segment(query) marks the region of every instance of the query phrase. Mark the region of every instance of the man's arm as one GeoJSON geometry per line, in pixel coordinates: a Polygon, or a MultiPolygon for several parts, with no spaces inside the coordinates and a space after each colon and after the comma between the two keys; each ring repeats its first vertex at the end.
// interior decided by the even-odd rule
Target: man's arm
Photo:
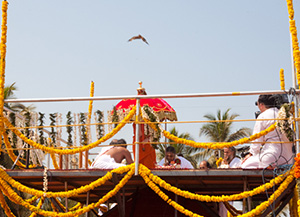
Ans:
{"type": "Polygon", "coordinates": [[[133,162],[130,152],[126,149],[125,153],[124,151],[124,156],[126,160],[127,164],[132,164],[133,162]]]}

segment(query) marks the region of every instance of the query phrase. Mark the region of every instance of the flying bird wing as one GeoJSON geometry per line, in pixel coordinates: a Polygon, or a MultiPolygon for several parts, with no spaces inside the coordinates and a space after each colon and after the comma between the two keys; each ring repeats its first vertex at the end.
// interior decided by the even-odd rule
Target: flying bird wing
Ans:
{"type": "Polygon", "coordinates": [[[128,40],[128,42],[138,39],[140,39],[144,41],[145,43],[149,45],[149,44],[145,38],[143,36],[139,35],[138,36],[134,36],[128,40]]]}

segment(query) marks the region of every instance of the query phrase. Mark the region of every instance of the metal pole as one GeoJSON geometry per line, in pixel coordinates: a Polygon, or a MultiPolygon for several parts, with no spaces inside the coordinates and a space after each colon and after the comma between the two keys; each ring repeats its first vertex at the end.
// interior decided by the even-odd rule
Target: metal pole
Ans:
{"type": "MultiPolygon", "coordinates": [[[[158,98],[191,98],[212,97],[237,96],[261,95],[262,94],[284,94],[290,90],[269,90],[267,91],[252,91],[234,92],[230,92],[208,93],[201,93],[181,94],[177,94],[155,95],[139,95],[138,97],[139,99],[158,98]]],[[[132,95],[130,96],[118,96],[96,97],[77,97],[55,98],[47,98],[25,99],[7,99],[3,101],[6,103],[18,103],[39,102],[58,102],[81,101],[98,100],[96,101],[103,100],[114,100],[133,99],[137,99],[137,95],[132,95]]],[[[296,90],[296,91],[300,93],[300,90],[296,90]]]]}
{"type": "MultiPolygon", "coordinates": [[[[140,124],[136,124],[136,135],[135,143],[136,143],[135,145],[135,175],[138,175],[139,173],[139,143],[137,143],[136,142],[140,142],[140,124]]],[[[139,119],[138,120],[140,113],[140,100],[138,97],[136,100],[136,123],[137,123],[139,119]]]]}
{"type": "MultiPolygon", "coordinates": [[[[297,77],[296,72],[293,55],[293,47],[291,34],[290,35],[291,56],[291,63],[292,69],[293,87],[296,90],[297,90],[297,77]]],[[[299,126],[298,121],[295,121],[295,135],[296,143],[295,141],[296,149],[296,154],[300,153],[299,152],[299,126]]],[[[296,120],[298,120],[299,114],[298,115],[299,109],[299,104],[298,106],[299,101],[298,97],[298,93],[296,92],[295,97],[295,102],[294,106],[295,112],[295,116],[296,120]]]]}

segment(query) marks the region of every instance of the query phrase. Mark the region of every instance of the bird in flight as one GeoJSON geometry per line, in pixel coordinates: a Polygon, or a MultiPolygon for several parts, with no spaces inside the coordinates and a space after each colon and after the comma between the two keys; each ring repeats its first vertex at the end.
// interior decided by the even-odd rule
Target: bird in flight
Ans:
{"type": "Polygon", "coordinates": [[[139,35],[138,36],[134,36],[127,41],[129,42],[133,40],[140,39],[144,41],[145,43],[149,45],[147,41],[143,36],[139,35]]]}

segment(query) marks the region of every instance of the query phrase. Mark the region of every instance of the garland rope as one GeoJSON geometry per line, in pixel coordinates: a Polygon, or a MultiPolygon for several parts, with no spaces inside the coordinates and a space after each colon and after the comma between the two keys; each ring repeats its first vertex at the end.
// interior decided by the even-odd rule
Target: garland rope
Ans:
{"type": "MultiPolygon", "coordinates": [[[[123,166],[129,168],[128,172],[123,178],[114,188],[101,198],[98,202],[89,204],[89,205],[80,209],[74,210],[76,211],[71,211],[64,213],[59,213],[51,211],[46,211],[36,208],[38,207],[33,206],[22,199],[19,195],[15,193],[9,185],[1,178],[0,179],[0,188],[5,189],[3,192],[9,199],[17,204],[21,205],[25,207],[31,211],[44,216],[66,217],[71,217],[85,213],[90,211],[90,210],[100,206],[100,204],[101,204],[105,203],[108,199],[114,196],[128,181],[132,176],[134,173],[134,164],[132,164],[128,166],[123,166]]],[[[117,171],[121,168],[121,172],[122,171],[122,167],[121,167],[112,171],[117,171]]]]}
{"type": "Polygon", "coordinates": [[[280,69],[280,84],[281,90],[285,90],[285,83],[284,74],[284,70],[282,69],[280,69]]]}
{"type": "Polygon", "coordinates": [[[33,189],[21,184],[10,177],[4,170],[0,168],[0,178],[9,184],[14,188],[15,188],[20,191],[37,197],[41,197],[43,196],[48,198],[53,197],[58,197],[65,198],[74,197],[78,195],[94,189],[95,188],[99,187],[112,178],[112,173],[121,174],[122,174],[131,170],[134,165],[135,164],[131,164],[131,165],[124,166],[113,170],[108,172],[102,177],[94,181],[87,185],[64,192],[51,192],[49,191],[45,193],[44,191],[33,189]]]}
{"type": "Polygon", "coordinates": [[[293,52],[293,56],[294,64],[296,68],[296,71],[298,84],[300,87],[300,56],[299,45],[297,35],[297,30],[294,18],[293,0],[287,0],[287,6],[289,15],[290,31],[292,43],[293,52]]]}
{"type": "MultiPolygon", "coordinates": [[[[68,192],[47,192],[31,189],[31,192],[26,192],[29,188],[18,183],[8,176],[5,172],[0,170],[0,188],[3,189],[3,193],[12,201],[27,208],[35,213],[46,216],[48,215],[53,216],[70,216],[68,217],[79,215],[99,206],[113,196],[124,186],[134,173],[134,164],[133,164],[115,169],[108,173],[103,177],[86,186],[83,186],[78,189],[74,189],[68,192]],[[100,199],[97,203],[93,203],[83,208],[78,208],[75,212],[75,210],[64,213],[45,211],[31,205],[28,200],[24,200],[15,193],[7,183],[19,190],[22,189],[28,189],[25,192],[30,194],[39,193],[34,196],[41,197],[70,197],[90,190],[100,186],[98,182],[105,181],[112,178],[112,173],[122,174],[126,171],[127,173],[117,186],[100,199]],[[106,180],[103,179],[108,176],[106,180]],[[19,185],[22,186],[15,187],[19,185]]],[[[285,174],[279,176],[264,185],[258,187],[251,191],[245,192],[238,194],[226,196],[217,196],[199,195],[183,191],[168,184],[156,176],[154,176],[148,168],[141,164],[140,163],[139,173],[143,178],[148,186],[158,194],[162,199],[179,211],[189,216],[201,216],[186,209],[185,208],[169,198],[166,194],[164,194],[156,184],[157,183],[162,187],[180,196],[196,200],[210,202],[224,202],[232,200],[239,200],[246,197],[261,193],[266,190],[282,182],[281,184],[270,198],[266,201],[262,203],[254,209],[247,213],[240,216],[248,216],[259,215],[264,210],[284,191],[294,178],[294,170],[290,171],[285,174]]],[[[5,207],[5,205],[0,200],[1,205],[5,207]]],[[[76,205],[80,207],[80,204],[76,205]]]]}
{"type": "Polygon", "coordinates": [[[140,174],[142,177],[147,176],[153,183],[157,184],[161,187],[179,196],[190,199],[197,200],[203,202],[223,202],[239,200],[259,194],[260,194],[276,185],[281,184],[290,172],[287,172],[273,179],[269,182],[254,189],[250,191],[245,191],[239,194],[217,196],[201,195],[182,190],[171,185],[167,183],[159,177],[152,174],[150,170],[146,167],[142,165],[140,167],[140,174]]]}
{"type": "MultiPolygon", "coordinates": [[[[259,138],[263,136],[276,129],[277,123],[276,121],[275,123],[270,126],[266,129],[258,133],[254,134],[249,137],[247,137],[237,140],[230,142],[225,142],[219,143],[221,142],[215,143],[209,142],[203,143],[205,142],[197,142],[178,137],[165,130],[159,125],[159,127],[165,137],[177,143],[183,144],[197,148],[221,149],[222,149],[226,147],[238,146],[236,145],[247,143],[259,138]]],[[[157,129],[156,125],[148,120],[147,118],[143,117],[143,119],[152,129],[157,130],[157,129]]]]}
{"type": "MultiPolygon", "coordinates": [[[[280,196],[287,187],[293,180],[294,179],[293,172],[293,170],[286,178],[273,194],[268,198],[268,200],[263,202],[258,206],[254,209],[242,215],[239,216],[243,217],[247,217],[259,215],[263,211],[271,204],[276,200],[276,198],[280,196]]],[[[196,216],[200,217],[200,215],[194,213],[186,209],[174,201],[169,198],[164,192],[162,192],[158,186],[143,172],[144,166],[140,164],[139,170],[140,169],[141,170],[140,174],[143,178],[144,179],[146,184],[157,194],[165,201],[170,205],[180,212],[188,216],[196,216]]],[[[224,197],[226,196],[221,196],[224,197]]]]}
{"type": "Polygon", "coordinates": [[[89,150],[96,147],[100,144],[106,141],[111,138],[125,126],[135,114],[136,110],[136,107],[133,107],[133,108],[125,118],[118,124],[116,128],[115,128],[109,133],[104,136],[98,140],[85,146],[80,147],[72,149],[62,150],[56,148],[52,148],[44,146],[28,138],[13,126],[8,119],[4,117],[3,120],[6,126],[9,128],[19,137],[25,142],[34,147],[48,153],[53,153],[62,155],[63,154],[73,154],[89,150]]]}
{"type": "Polygon", "coordinates": [[[5,63],[6,53],[7,31],[7,16],[8,2],[6,1],[2,1],[2,18],[1,33],[0,52],[0,144],[2,144],[2,137],[1,135],[4,131],[3,117],[4,99],[4,95],[5,75],[5,69],[6,61],[5,63]]]}

